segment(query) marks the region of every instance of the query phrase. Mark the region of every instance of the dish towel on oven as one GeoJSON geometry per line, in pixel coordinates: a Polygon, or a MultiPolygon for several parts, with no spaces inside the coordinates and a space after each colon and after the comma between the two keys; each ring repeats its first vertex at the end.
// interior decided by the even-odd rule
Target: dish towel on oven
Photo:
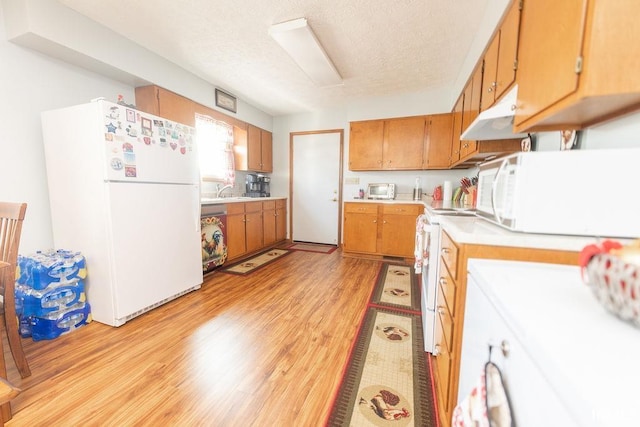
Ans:
{"type": "Polygon", "coordinates": [[[500,370],[493,362],[487,362],[476,385],[471,391],[454,409],[451,423],[452,427],[514,427],[511,410],[511,406],[507,395],[500,370]]]}
{"type": "Polygon", "coordinates": [[[428,223],[426,215],[422,214],[417,217],[416,224],[416,233],[414,253],[415,258],[414,269],[416,274],[420,274],[422,272],[422,268],[426,261],[428,263],[427,239],[425,227],[428,223]]]}

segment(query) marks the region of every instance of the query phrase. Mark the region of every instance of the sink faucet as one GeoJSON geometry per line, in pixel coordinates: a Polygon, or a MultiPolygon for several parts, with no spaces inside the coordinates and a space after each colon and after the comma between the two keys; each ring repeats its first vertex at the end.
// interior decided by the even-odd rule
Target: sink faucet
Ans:
{"type": "Polygon", "coordinates": [[[216,198],[221,198],[221,195],[224,190],[228,189],[233,188],[233,185],[229,184],[228,184],[224,186],[223,187],[218,189],[216,194],[216,198]]]}

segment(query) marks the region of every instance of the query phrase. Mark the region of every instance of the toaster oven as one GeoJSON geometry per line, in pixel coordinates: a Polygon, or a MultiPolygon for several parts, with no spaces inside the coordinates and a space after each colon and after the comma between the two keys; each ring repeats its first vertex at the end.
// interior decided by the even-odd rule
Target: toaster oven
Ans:
{"type": "Polygon", "coordinates": [[[372,184],[368,184],[367,189],[367,193],[366,195],[367,199],[392,200],[395,198],[395,184],[385,183],[376,183],[372,184]]]}

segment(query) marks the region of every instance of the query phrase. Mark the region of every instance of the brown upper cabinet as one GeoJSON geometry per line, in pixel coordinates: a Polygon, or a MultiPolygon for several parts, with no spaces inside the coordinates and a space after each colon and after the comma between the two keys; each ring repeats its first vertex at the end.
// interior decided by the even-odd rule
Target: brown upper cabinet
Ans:
{"type": "Polygon", "coordinates": [[[521,11],[521,1],[514,1],[507,10],[493,36],[459,96],[452,110],[453,124],[450,163],[449,168],[466,168],[473,167],[479,162],[520,150],[520,139],[484,141],[460,140],[461,135],[477,117],[481,111],[490,107],[509,89],[514,85],[516,78],[518,47],[518,39],[521,11]]]}
{"type": "Polygon", "coordinates": [[[484,73],[482,79],[482,110],[485,110],[501,97],[516,81],[516,70],[518,67],[518,42],[521,12],[522,3],[518,0],[515,0],[507,10],[499,28],[495,33],[486,50],[484,56],[484,73]]]}
{"type": "Polygon", "coordinates": [[[515,124],[516,131],[537,131],[567,129],[580,129],[640,108],[640,43],[640,27],[637,22],[640,5],[636,0],[578,0],[569,2],[552,0],[526,0],[523,7],[519,46],[518,97],[515,124]]]}
{"type": "Polygon", "coordinates": [[[193,127],[195,126],[196,103],[186,98],[157,86],[152,86],[136,87],[135,89],[136,109],[170,120],[193,127]]]}
{"type": "Polygon", "coordinates": [[[425,144],[422,169],[448,169],[451,164],[451,148],[453,124],[453,115],[449,113],[441,114],[427,116],[425,136],[425,144]]]}
{"type": "MultiPolygon", "coordinates": [[[[482,108],[484,97],[487,93],[483,91],[483,65],[487,62],[480,60],[454,107],[454,127],[451,154],[451,168],[469,168],[475,166],[478,162],[482,162],[495,157],[500,156],[520,150],[520,139],[492,140],[475,141],[471,140],[461,140],[460,135],[478,116],[482,108]]],[[[488,97],[492,103],[492,97],[488,97]]]]}
{"type": "Polygon", "coordinates": [[[247,137],[244,144],[240,141],[236,141],[235,154],[235,165],[238,170],[258,172],[267,172],[269,173],[273,171],[272,152],[272,133],[249,124],[247,128],[247,137]]]}
{"type": "Polygon", "coordinates": [[[404,118],[350,122],[349,165],[349,170],[418,170],[422,168],[426,120],[426,116],[417,116],[404,118]]]}
{"type": "Polygon", "coordinates": [[[170,91],[154,85],[135,88],[136,104],[138,109],[161,117],[191,126],[195,126],[195,114],[205,115],[232,125],[234,129],[234,159],[236,169],[242,171],[273,172],[272,152],[273,148],[272,139],[272,133],[210,108],[170,91]]]}
{"type": "Polygon", "coordinates": [[[452,115],[453,130],[452,131],[452,139],[450,151],[450,166],[456,164],[460,159],[460,136],[463,131],[462,126],[463,121],[462,121],[464,105],[464,98],[465,92],[463,91],[459,96],[453,108],[452,115]]]}

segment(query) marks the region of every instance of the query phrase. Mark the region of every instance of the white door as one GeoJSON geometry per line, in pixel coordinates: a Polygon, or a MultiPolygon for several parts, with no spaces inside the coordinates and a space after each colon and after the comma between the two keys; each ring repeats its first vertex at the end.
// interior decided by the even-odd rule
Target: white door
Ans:
{"type": "Polygon", "coordinates": [[[293,134],[292,141],[292,164],[291,169],[292,237],[292,241],[308,242],[337,245],[339,236],[339,209],[341,197],[340,181],[342,158],[342,130],[305,134],[293,134]]]}

